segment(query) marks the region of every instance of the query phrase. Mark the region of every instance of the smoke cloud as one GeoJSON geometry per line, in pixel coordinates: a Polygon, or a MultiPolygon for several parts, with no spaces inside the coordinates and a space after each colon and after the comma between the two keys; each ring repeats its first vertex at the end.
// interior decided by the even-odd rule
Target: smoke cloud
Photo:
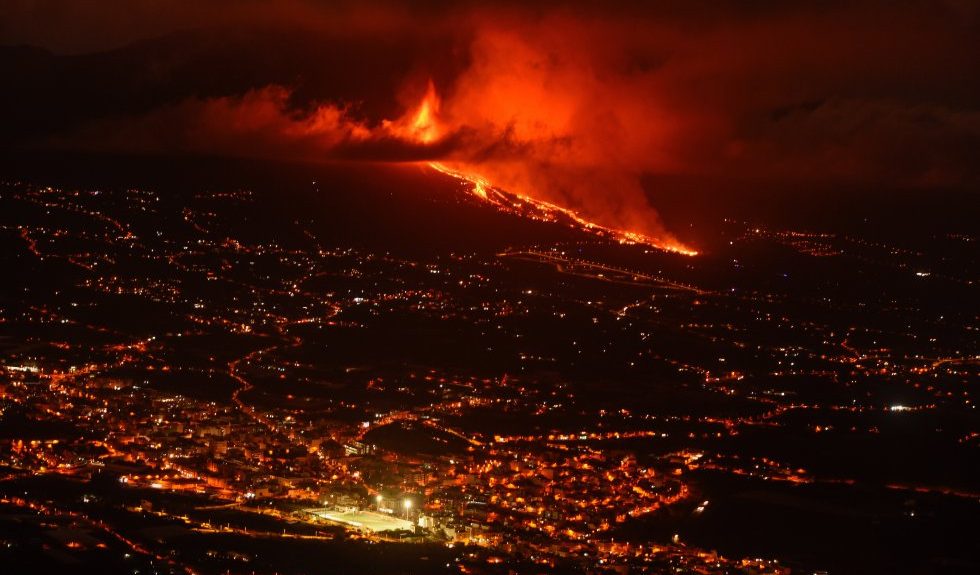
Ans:
{"type": "Polygon", "coordinates": [[[451,137],[435,142],[423,142],[405,135],[398,125],[386,121],[372,124],[355,116],[348,107],[323,102],[300,111],[291,102],[295,92],[282,86],[271,85],[234,96],[207,98],[191,98],[138,115],[108,118],[86,124],[72,132],[50,138],[50,145],[61,148],[82,148],[91,151],[145,153],[177,153],[314,162],[330,160],[397,162],[417,161],[441,157],[457,144],[451,137]]]}
{"type": "MultiPolygon", "coordinates": [[[[207,31],[193,48],[134,45],[70,60],[85,76],[102,69],[106,93],[137,94],[137,104],[123,112],[97,108],[99,92],[89,93],[91,104],[51,103],[49,93],[71,92],[68,86],[47,87],[43,95],[14,93],[17,102],[45,101],[52,104],[25,125],[26,140],[68,147],[323,160],[438,161],[476,173],[505,189],[570,207],[601,223],[668,238],[656,214],[657,192],[640,185],[646,174],[665,174],[785,182],[855,182],[908,186],[976,186],[980,161],[980,54],[975,49],[979,10],[970,2],[878,1],[812,3],[677,2],[624,4],[613,9],[544,4],[532,9],[509,3],[460,5],[432,1],[410,8],[393,3],[331,4],[293,0],[284,3],[244,2],[232,11],[189,2],[141,2],[85,12],[88,33],[57,34],[71,22],[73,11],[49,2],[46,25],[31,17],[33,3],[12,3],[4,37],[78,52],[108,41],[125,43],[127,33],[162,34],[185,26],[207,31]],[[117,87],[105,72],[131,52],[140,64],[123,76],[133,81],[117,87]],[[438,100],[423,134],[413,127],[431,80],[438,100]],[[199,55],[231,44],[237,51],[211,61],[199,55]],[[246,37],[237,45],[219,41],[229,27],[246,37]],[[37,131],[52,110],[63,110],[56,126],[37,131]],[[269,36],[254,31],[272,27],[288,32],[269,36]]],[[[30,108],[17,116],[30,119],[30,108]]]]}

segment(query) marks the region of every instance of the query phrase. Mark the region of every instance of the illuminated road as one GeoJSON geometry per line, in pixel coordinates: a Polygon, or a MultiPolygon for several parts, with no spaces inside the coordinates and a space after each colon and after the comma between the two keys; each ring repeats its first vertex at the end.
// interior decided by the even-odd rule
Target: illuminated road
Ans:
{"type": "Polygon", "coordinates": [[[560,256],[553,253],[530,250],[509,250],[496,254],[500,257],[515,257],[527,259],[534,261],[544,261],[555,265],[558,271],[565,273],[609,281],[618,281],[624,283],[636,283],[651,282],[664,288],[691,292],[701,295],[707,295],[711,292],[690,285],[668,280],[642,272],[615,267],[591,261],[560,256]],[[587,274],[573,271],[568,268],[581,268],[596,272],[587,274]],[[605,273],[613,274],[626,277],[604,277],[605,273]]]}

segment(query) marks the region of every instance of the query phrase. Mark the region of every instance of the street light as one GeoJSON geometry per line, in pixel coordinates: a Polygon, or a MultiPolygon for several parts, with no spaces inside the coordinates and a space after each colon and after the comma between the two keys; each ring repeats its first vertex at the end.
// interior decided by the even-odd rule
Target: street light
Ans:
{"type": "Polygon", "coordinates": [[[410,510],[412,507],[412,500],[406,498],[403,502],[403,506],[406,511],[410,510]]]}

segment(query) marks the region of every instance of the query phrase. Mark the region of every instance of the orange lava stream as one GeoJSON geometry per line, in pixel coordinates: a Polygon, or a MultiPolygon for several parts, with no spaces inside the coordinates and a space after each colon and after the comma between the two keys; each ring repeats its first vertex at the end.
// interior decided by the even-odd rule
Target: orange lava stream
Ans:
{"type": "MultiPolygon", "coordinates": [[[[613,239],[621,243],[642,244],[668,252],[691,256],[699,253],[672,239],[666,240],[651,237],[640,233],[607,227],[588,220],[573,210],[548,202],[520,194],[496,189],[489,180],[475,173],[452,168],[443,163],[432,161],[427,165],[439,172],[472,185],[470,192],[479,199],[489,203],[503,211],[548,222],[559,222],[565,217],[584,231],[613,239]]],[[[432,81],[429,81],[426,92],[417,108],[396,121],[383,122],[384,129],[395,136],[425,144],[437,142],[444,134],[444,127],[440,121],[441,101],[432,81]]]]}
{"type": "MultiPolygon", "coordinates": [[[[532,207],[541,215],[537,218],[544,221],[557,222],[563,216],[578,224],[584,231],[610,237],[621,243],[642,244],[668,252],[694,257],[700,253],[677,242],[664,241],[635,232],[611,228],[589,221],[574,211],[552,203],[522,195],[522,194],[507,193],[532,207]]],[[[522,206],[513,204],[509,198],[493,187],[491,182],[479,175],[456,170],[438,162],[429,162],[428,166],[439,172],[472,185],[471,193],[480,199],[508,212],[517,212],[522,206]]]]}

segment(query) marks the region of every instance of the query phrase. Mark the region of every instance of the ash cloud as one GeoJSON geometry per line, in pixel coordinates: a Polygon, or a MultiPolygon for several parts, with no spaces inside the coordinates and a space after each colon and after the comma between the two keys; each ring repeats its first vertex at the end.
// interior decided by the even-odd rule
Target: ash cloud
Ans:
{"type": "Polygon", "coordinates": [[[9,2],[0,27],[4,43],[34,43],[74,55],[22,48],[0,49],[0,63],[18,79],[0,98],[8,116],[2,144],[285,158],[399,161],[438,160],[466,167],[509,189],[572,207],[606,224],[665,235],[656,215],[657,191],[642,187],[644,175],[661,174],[782,182],[788,190],[799,182],[865,182],[875,185],[976,187],[980,162],[980,56],[975,49],[980,13],[974,3],[864,0],[857,2],[686,2],[595,4],[544,3],[530,9],[514,3],[318,3],[313,1],[206,3],[177,1],[103,3],[80,14],[81,2],[9,2]],[[385,122],[412,114],[431,78],[442,98],[439,138],[423,145],[385,128],[385,122]]]}
{"type": "Polygon", "coordinates": [[[534,15],[512,10],[473,13],[467,68],[452,79],[442,105],[449,125],[474,130],[473,148],[456,150],[455,158],[503,187],[576,208],[605,224],[666,238],[655,211],[657,192],[640,186],[644,174],[674,174],[792,182],[834,181],[906,186],[975,186],[980,145],[979,83],[968,71],[977,63],[976,51],[969,49],[977,12],[954,5],[926,8],[916,3],[865,3],[811,9],[787,7],[739,13],[720,8],[645,18],[636,14],[601,16],[573,10],[556,10],[534,15]]]}
{"type": "Polygon", "coordinates": [[[295,92],[280,85],[270,85],[238,95],[207,98],[190,98],[131,116],[114,116],[85,123],[70,132],[53,136],[47,141],[50,146],[63,149],[81,148],[90,151],[118,153],[127,152],[142,154],[175,153],[315,162],[329,160],[396,162],[420,161],[441,157],[456,144],[451,136],[432,144],[422,144],[401,138],[381,125],[370,124],[354,115],[348,107],[323,102],[297,109],[292,103],[295,92]]]}

